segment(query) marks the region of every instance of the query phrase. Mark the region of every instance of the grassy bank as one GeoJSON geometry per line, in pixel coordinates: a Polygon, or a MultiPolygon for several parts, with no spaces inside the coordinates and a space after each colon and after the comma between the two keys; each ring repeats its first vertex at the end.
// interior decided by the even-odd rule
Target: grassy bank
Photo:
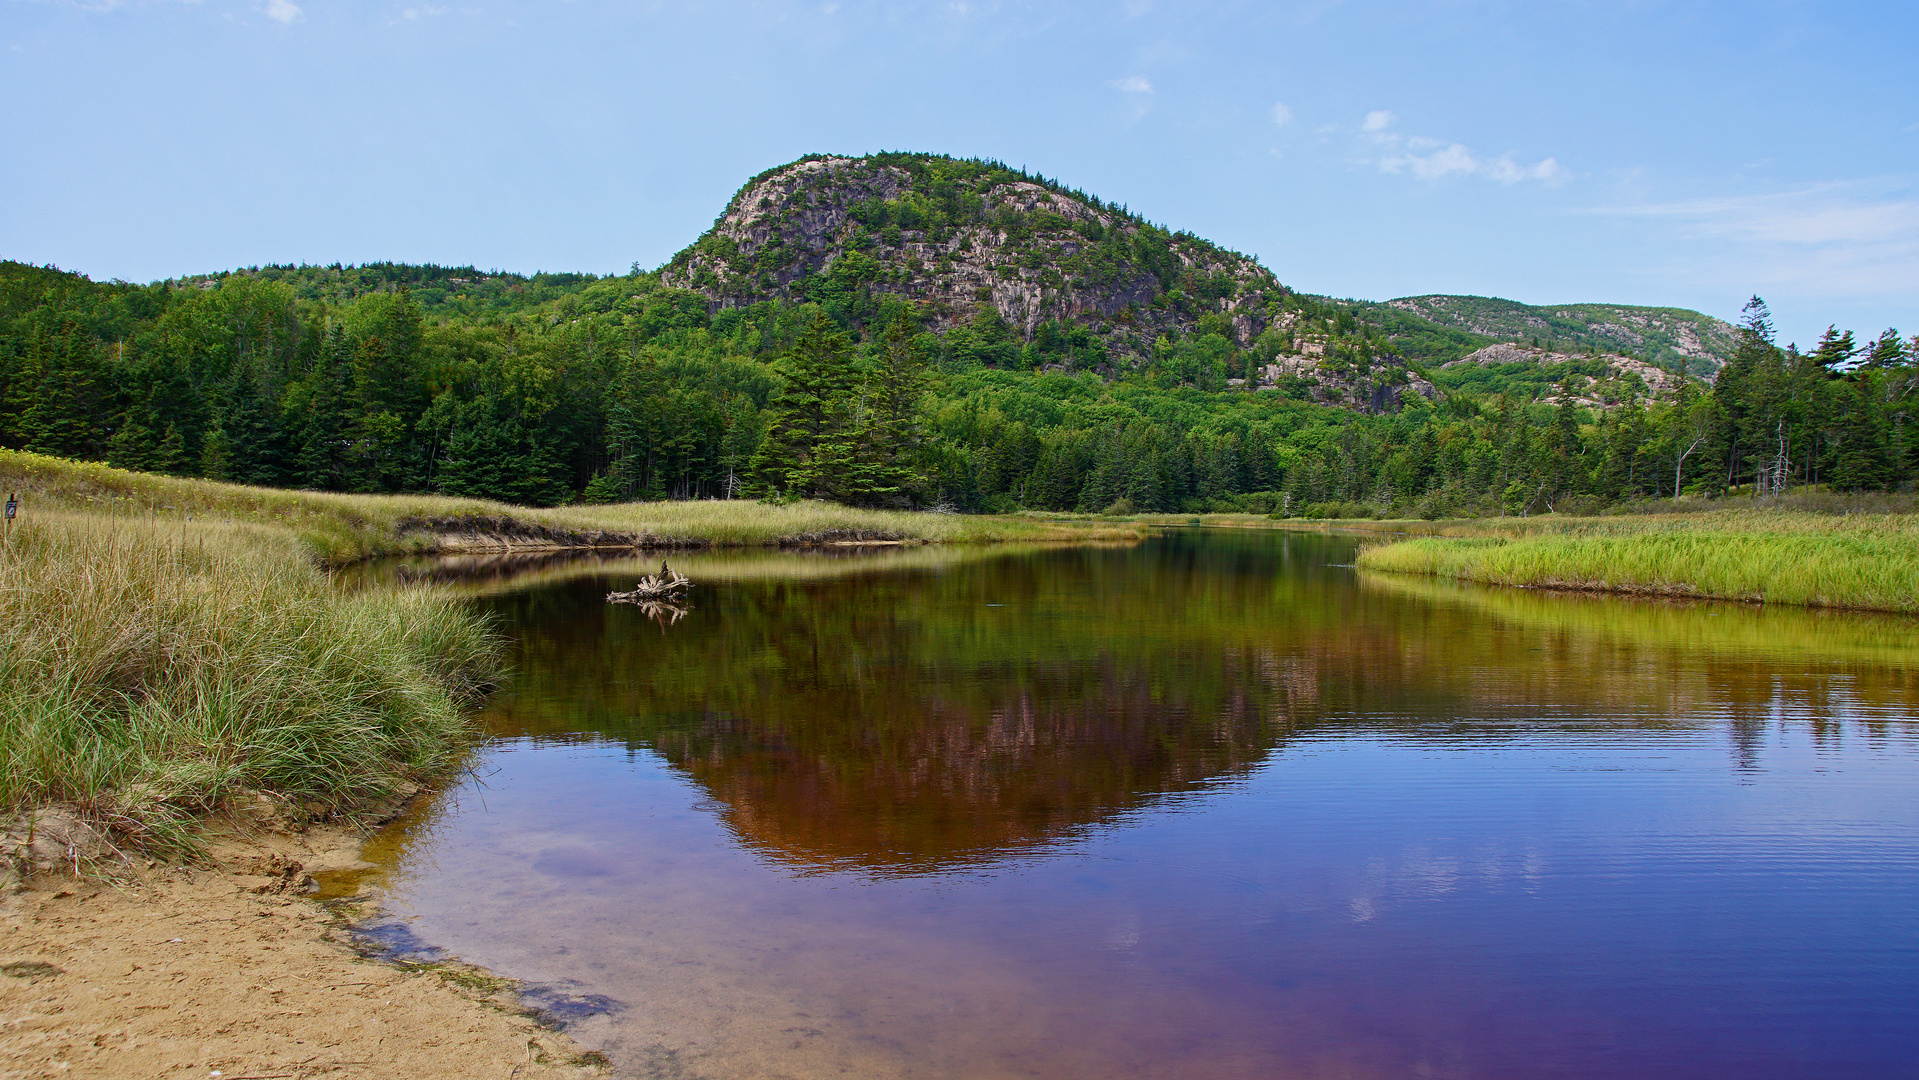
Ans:
{"type": "Polygon", "coordinates": [[[1742,509],[1710,512],[1592,518],[1491,519],[1466,522],[1395,522],[1351,523],[1362,527],[1422,534],[1363,550],[1357,564],[1365,569],[1525,587],[1615,592],[1912,613],[1919,612],[1919,518],[1906,514],[1840,515],[1785,511],[1742,509]]]}
{"type": "Polygon", "coordinates": [[[1919,623],[1907,616],[1780,605],[1740,606],[1725,602],[1668,598],[1628,604],[1599,594],[1573,595],[1518,589],[1488,589],[1471,583],[1432,577],[1382,573],[1361,575],[1361,589],[1375,596],[1412,599],[1427,607],[1461,609],[1477,620],[1519,628],[1557,638],[1675,657],[1674,670],[1687,669],[1709,679],[1712,664],[1753,663],[1780,672],[1803,671],[1806,664],[1831,663],[1903,671],[1909,669],[1919,642],[1919,623]]]}
{"type": "Polygon", "coordinates": [[[52,807],[103,834],[152,849],[190,845],[197,816],[238,794],[262,791],[311,810],[350,808],[446,768],[472,736],[461,708],[500,672],[495,636],[446,589],[358,586],[330,578],[325,569],[374,556],[431,551],[553,550],[581,546],[747,547],[885,540],[952,544],[1137,537],[1144,526],[860,510],[816,503],[661,503],[531,510],[499,503],[427,496],[365,496],[279,490],[139,474],[97,465],[0,450],[0,492],[18,492],[22,508],[0,551],[0,819],[52,807]]]}
{"type": "Polygon", "coordinates": [[[764,546],[860,540],[961,543],[1131,538],[1144,534],[1144,526],[1124,521],[1062,521],[1023,516],[999,517],[856,509],[818,502],[773,505],[752,501],[659,502],[535,509],[488,501],[425,495],[354,495],[254,487],[130,472],[103,465],[0,450],[0,489],[20,492],[27,510],[87,511],[116,516],[252,522],[291,531],[325,563],[338,565],[374,556],[496,546],[764,546]]]}
{"type": "Polygon", "coordinates": [[[14,813],[52,804],[145,847],[187,843],[194,816],[241,792],[269,791],[303,809],[342,809],[444,768],[471,735],[461,709],[500,669],[495,637],[453,598],[418,588],[353,593],[329,581],[297,538],[285,530],[247,523],[160,521],[67,512],[41,512],[16,523],[0,552],[0,803],[14,813]]]}

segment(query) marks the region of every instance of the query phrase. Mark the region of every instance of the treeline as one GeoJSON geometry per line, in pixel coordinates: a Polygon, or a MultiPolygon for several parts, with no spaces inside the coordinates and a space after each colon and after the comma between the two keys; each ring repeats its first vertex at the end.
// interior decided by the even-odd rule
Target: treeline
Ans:
{"type": "MultiPolygon", "coordinates": [[[[1749,308],[1739,351],[1717,380],[1658,401],[1627,391],[1621,406],[1597,411],[1515,375],[1484,392],[1402,397],[1376,414],[1315,404],[1301,387],[1227,388],[1287,343],[1266,338],[1241,351],[1222,322],[1163,340],[1137,366],[1115,365],[1084,327],[1049,323],[1027,338],[988,309],[941,336],[919,327],[907,302],[866,293],[854,304],[764,302],[714,313],[700,294],[663,287],[655,274],[521,278],[472,272],[273,267],[184,284],[127,285],[11,263],[0,265],[0,445],[142,470],[275,486],[359,492],[438,492],[544,505],[577,500],[817,496],[862,504],[953,508],[1331,513],[1524,513],[1680,492],[1779,491],[1803,484],[1871,490],[1911,486],[1919,456],[1911,431],[1914,345],[1890,331],[1865,346],[1834,330],[1810,354],[1776,345],[1762,305],[1749,308]],[[473,310],[421,301],[421,290],[485,286],[473,310]]],[[[1331,302],[1284,297],[1329,345],[1326,364],[1401,369],[1446,335],[1406,342],[1331,302]]]]}

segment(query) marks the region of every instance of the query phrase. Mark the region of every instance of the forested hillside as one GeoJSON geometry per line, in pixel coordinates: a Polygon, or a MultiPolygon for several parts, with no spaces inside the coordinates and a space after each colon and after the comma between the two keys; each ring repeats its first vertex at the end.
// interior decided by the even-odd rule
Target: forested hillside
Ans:
{"type": "Polygon", "coordinates": [[[1735,328],[1717,319],[1684,309],[1598,304],[1533,306],[1502,299],[1465,296],[1432,295],[1391,300],[1386,305],[1413,314],[1435,324],[1491,338],[1570,352],[1623,351],[1677,372],[1710,377],[1739,345],[1735,328]]]}
{"type": "Polygon", "coordinates": [[[431,266],[270,266],[147,285],[95,281],[51,268],[0,262],[0,445],[174,474],[350,492],[434,491],[523,502],[809,495],[875,505],[1072,509],[1447,513],[1518,511],[1736,485],[1907,486],[1919,461],[1910,434],[1912,345],[1890,330],[1863,348],[1835,331],[1810,355],[1774,346],[1761,307],[1752,309],[1715,383],[1680,377],[1630,349],[1554,336],[1518,347],[1393,306],[1298,295],[1253,261],[999,164],[885,154],[870,159],[812,158],[750,181],[711,231],[658,272],[523,275],[431,266]]]}

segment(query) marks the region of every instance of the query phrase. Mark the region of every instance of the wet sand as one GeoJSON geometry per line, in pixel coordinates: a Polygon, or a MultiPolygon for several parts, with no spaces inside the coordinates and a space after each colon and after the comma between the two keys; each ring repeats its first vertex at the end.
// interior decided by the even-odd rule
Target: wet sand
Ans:
{"type": "Polygon", "coordinates": [[[606,1073],[567,1036],[545,1028],[522,1008],[514,984],[461,964],[409,965],[362,958],[352,947],[340,913],[303,895],[310,872],[351,868],[358,860],[358,837],[335,829],[291,834],[249,827],[216,842],[208,868],[126,868],[117,883],[41,873],[0,901],[0,1080],[31,1077],[301,1079],[316,1077],[413,1078],[587,1078],[606,1073]]]}

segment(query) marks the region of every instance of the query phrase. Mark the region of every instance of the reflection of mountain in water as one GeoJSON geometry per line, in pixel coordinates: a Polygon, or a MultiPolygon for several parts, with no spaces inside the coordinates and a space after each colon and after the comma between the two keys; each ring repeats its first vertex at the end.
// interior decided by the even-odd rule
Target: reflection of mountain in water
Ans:
{"type": "Polygon", "coordinates": [[[830,701],[806,699],[804,719],[787,710],[775,720],[712,713],[656,735],[652,745],[726,804],[726,817],[745,840],[796,862],[906,871],[935,870],[1059,836],[1163,792],[1187,790],[1256,763],[1281,735],[1269,703],[1242,696],[1195,713],[1190,702],[1161,693],[1150,674],[1109,664],[1094,672],[1047,671],[983,697],[876,695],[869,691],[858,712],[830,701]]]}
{"type": "MultiPolygon", "coordinates": [[[[1797,689],[1773,661],[1734,651],[1700,664],[1701,641],[1757,614],[1735,611],[1664,634],[1671,609],[1610,601],[1591,609],[1609,628],[1543,622],[1453,596],[1354,586],[1350,540],[1307,535],[1176,535],[1131,550],[1047,550],[804,581],[745,576],[703,588],[699,607],[665,634],[634,612],[603,604],[606,578],[586,578],[492,601],[510,626],[527,627],[514,688],[492,711],[501,735],[564,736],[586,732],[652,749],[707,789],[743,840],[798,865],[916,874],[999,857],[1104,820],[1164,793],[1195,790],[1253,767],[1283,742],[1329,726],[1439,744],[1516,738],[1515,718],[1566,731],[1625,725],[1649,729],[1746,722],[1752,701],[1827,695],[1831,681],[1813,674],[1797,689]]],[[[1911,691],[1898,677],[1882,689],[1903,700],[1911,691]]]]}

